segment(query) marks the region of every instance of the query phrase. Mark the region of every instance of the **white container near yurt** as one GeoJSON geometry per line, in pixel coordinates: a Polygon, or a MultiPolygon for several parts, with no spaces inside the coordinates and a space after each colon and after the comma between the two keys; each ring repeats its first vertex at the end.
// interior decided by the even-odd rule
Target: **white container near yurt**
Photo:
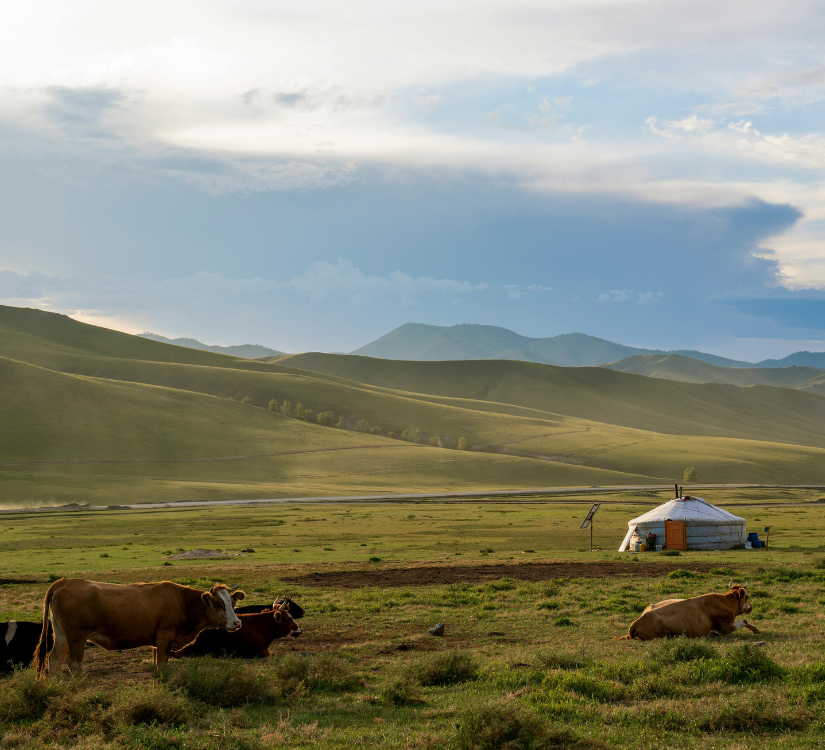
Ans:
{"type": "Polygon", "coordinates": [[[744,546],[747,536],[745,520],[711,504],[698,497],[687,496],[673,499],[628,522],[629,530],[618,551],[634,550],[637,542],[644,542],[648,533],[656,534],[656,543],[667,545],[666,540],[669,532],[671,539],[680,541],[669,548],[695,550],[720,550],[744,546]]]}

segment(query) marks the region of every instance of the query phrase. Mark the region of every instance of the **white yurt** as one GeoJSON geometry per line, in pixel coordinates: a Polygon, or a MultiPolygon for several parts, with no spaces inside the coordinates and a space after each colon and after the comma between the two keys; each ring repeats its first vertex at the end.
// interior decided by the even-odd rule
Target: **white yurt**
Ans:
{"type": "Polygon", "coordinates": [[[618,551],[634,550],[637,542],[644,542],[647,534],[656,534],[656,545],[663,544],[674,549],[705,550],[728,549],[743,545],[747,537],[745,520],[711,504],[698,497],[685,496],[673,499],[628,522],[629,529],[618,551]]]}

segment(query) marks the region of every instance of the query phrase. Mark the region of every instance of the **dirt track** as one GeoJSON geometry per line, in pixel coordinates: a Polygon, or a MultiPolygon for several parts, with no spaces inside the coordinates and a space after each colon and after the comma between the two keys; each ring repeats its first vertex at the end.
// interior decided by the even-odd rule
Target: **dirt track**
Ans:
{"type": "Polygon", "coordinates": [[[686,569],[696,572],[708,572],[714,565],[707,563],[672,564],[623,563],[552,563],[484,565],[440,567],[419,567],[392,569],[337,571],[312,573],[286,580],[287,582],[304,585],[335,588],[386,587],[441,585],[460,583],[479,583],[506,577],[527,581],[539,581],[563,578],[598,578],[620,575],[630,575],[647,578],[663,576],[677,569],[686,569]]]}

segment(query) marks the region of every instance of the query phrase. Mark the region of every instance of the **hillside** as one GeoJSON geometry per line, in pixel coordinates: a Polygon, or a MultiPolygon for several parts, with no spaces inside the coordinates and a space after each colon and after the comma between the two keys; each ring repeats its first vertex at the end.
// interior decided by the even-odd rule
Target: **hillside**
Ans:
{"type": "Polygon", "coordinates": [[[605,368],[628,373],[692,383],[715,383],[741,386],[768,385],[786,388],[799,388],[808,382],[825,376],[825,371],[816,368],[795,366],[770,368],[752,367],[745,368],[725,367],[706,363],[684,356],[673,354],[650,354],[633,356],[614,362],[600,365],[605,368]]]}
{"type": "MultiPolygon", "coordinates": [[[[593,366],[636,355],[664,353],[660,351],[627,346],[579,333],[565,334],[547,338],[531,338],[520,335],[508,329],[493,326],[465,324],[448,327],[409,323],[356,350],[351,354],[386,359],[432,361],[480,359],[501,359],[527,361],[566,367],[593,366]]],[[[722,366],[752,367],[750,363],[740,362],[715,355],[686,350],[675,353],[722,366]]]]}
{"type": "Polygon", "coordinates": [[[4,428],[0,451],[7,462],[80,461],[84,463],[0,467],[5,503],[104,502],[239,497],[258,497],[551,486],[660,483],[678,480],[686,465],[698,465],[702,482],[819,482],[825,459],[825,398],[785,388],[690,384],[595,368],[565,368],[515,361],[404,362],[343,355],[307,354],[255,361],[175,346],[103,329],[49,313],[0,306],[0,415],[4,428]],[[331,413],[349,428],[336,429],[273,414],[266,408],[272,399],[331,413]],[[413,428],[449,447],[463,437],[474,450],[457,451],[397,440],[402,431],[413,428]],[[353,431],[360,425],[378,435],[353,431]]]}
{"type": "Polygon", "coordinates": [[[171,339],[154,333],[146,332],[138,335],[139,337],[183,347],[224,354],[231,356],[252,359],[283,355],[285,353],[257,344],[247,344],[227,346],[208,345],[191,338],[179,338],[171,339]]]}

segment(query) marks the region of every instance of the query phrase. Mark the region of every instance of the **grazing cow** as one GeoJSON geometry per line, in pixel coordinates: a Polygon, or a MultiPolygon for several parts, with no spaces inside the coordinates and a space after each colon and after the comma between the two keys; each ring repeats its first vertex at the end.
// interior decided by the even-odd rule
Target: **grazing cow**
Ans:
{"type": "Polygon", "coordinates": [[[295,621],[304,617],[305,613],[303,608],[288,597],[279,597],[272,605],[245,605],[235,609],[236,614],[257,614],[267,611],[272,611],[280,607],[284,601],[288,601],[288,612],[295,621]]]}
{"type": "Polygon", "coordinates": [[[667,600],[651,605],[645,609],[641,616],[631,624],[627,635],[620,639],[630,639],[649,640],[666,637],[684,636],[689,637],[702,637],[710,635],[727,635],[744,627],[755,633],[761,632],[744,619],[736,620],[738,615],[749,614],[752,610],[745,587],[731,581],[729,585],[730,589],[727,594],[708,594],[683,600],[679,599],[667,600]]]}
{"type": "Polygon", "coordinates": [[[182,648],[206,628],[221,628],[231,631],[241,629],[241,622],[234,612],[234,604],[244,598],[244,592],[231,590],[223,584],[216,584],[207,593],[167,581],[158,583],[112,584],[79,579],[60,579],[51,586],[45,595],[41,634],[35,657],[35,667],[40,674],[57,674],[68,651],[67,662],[72,675],[80,675],[87,639],[107,650],[119,650],[152,645],[155,666],[166,667],[170,650],[182,648]],[[50,611],[55,643],[46,665],[47,635],[50,611]]]}
{"type": "MultiPolygon", "coordinates": [[[[11,621],[6,623],[0,623],[0,673],[12,671],[16,667],[27,667],[31,665],[41,634],[41,622],[11,621]]],[[[48,638],[50,647],[52,640],[52,631],[49,627],[48,638]]]]}
{"type": "Polygon", "coordinates": [[[289,636],[296,637],[300,636],[303,630],[289,613],[289,600],[285,600],[279,608],[273,608],[259,613],[239,614],[244,627],[238,632],[228,632],[216,629],[206,630],[200,633],[194,642],[179,650],[171,652],[171,657],[202,656],[207,655],[220,656],[224,655],[249,659],[259,657],[266,657],[271,655],[269,647],[273,640],[289,636]]]}

